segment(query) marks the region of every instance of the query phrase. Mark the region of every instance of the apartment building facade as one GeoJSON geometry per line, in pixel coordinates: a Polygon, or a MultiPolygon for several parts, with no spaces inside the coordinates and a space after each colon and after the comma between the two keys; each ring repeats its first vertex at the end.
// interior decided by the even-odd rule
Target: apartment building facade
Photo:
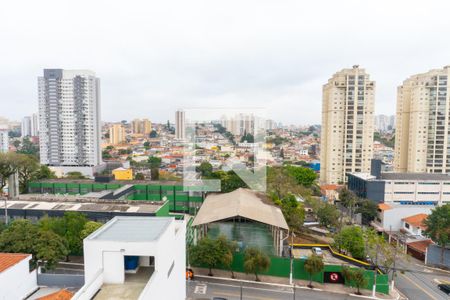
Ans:
{"type": "Polygon", "coordinates": [[[356,65],[349,69],[345,69],[333,75],[323,87],[322,127],[321,142],[321,166],[320,179],[322,183],[331,184],[339,184],[347,181],[346,173],[355,172],[369,172],[373,149],[374,113],[375,82],[371,80],[365,70],[356,65]]]}
{"type": "Polygon", "coordinates": [[[121,124],[114,124],[110,127],[109,134],[109,140],[110,144],[114,145],[118,145],[121,144],[126,141],[126,134],[124,126],[121,124]]]}
{"type": "Polygon", "coordinates": [[[59,167],[91,167],[101,164],[100,131],[100,82],[93,71],[83,70],[44,69],[44,74],[38,78],[39,116],[40,160],[42,164],[59,167]]]}
{"type": "Polygon", "coordinates": [[[396,114],[397,126],[396,125],[394,170],[398,172],[450,173],[450,144],[448,140],[449,136],[450,108],[449,90],[448,79],[450,75],[450,65],[443,68],[432,70],[426,73],[414,75],[404,81],[402,85],[398,87],[397,94],[397,112],[396,114]]]}

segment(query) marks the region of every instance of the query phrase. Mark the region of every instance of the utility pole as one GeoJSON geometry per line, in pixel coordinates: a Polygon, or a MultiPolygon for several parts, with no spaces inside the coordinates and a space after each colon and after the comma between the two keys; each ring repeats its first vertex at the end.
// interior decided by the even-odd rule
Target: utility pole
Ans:
{"type": "Polygon", "coordinates": [[[292,286],[293,282],[293,243],[293,237],[295,236],[292,230],[291,234],[291,238],[290,253],[290,283],[292,286]]]}
{"type": "Polygon", "coordinates": [[[378,266],[378,259],[379,245],[377,242],[376,251],[375,263],[374,276],[374,282],[372,296],[375,297],[376,293],[377,276],[378,266]]]}
{"type": "Polygon", "coordinates": [[[240,300],[243,300],[243,284],[241,280],[240,283],[240,300]]]}

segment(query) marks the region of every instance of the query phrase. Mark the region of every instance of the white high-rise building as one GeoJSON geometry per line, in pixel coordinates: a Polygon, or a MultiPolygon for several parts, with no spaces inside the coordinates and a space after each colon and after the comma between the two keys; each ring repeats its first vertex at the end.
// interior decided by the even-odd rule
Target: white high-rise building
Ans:
{"type": "Polygon", "coordinates": [[[23,137],[27,137],[31,136],[31,117],[27,116],[22,119],[21,128],[21,136],[23,137]]]}
{"type": "Polygon", "coordinates": [[[449,140],[450,104],[450,96],[448,80],[450,76],[450,65],[440,69],[432,70],[426,73],[414,75],[405,80],[397,91],[397,105],[394,168],[396,172],[417,172],[440,173],[450,173],[450,144],[449,140]]]}
{"type": "Polygon", "coordinates": [[[36,137],[34,136],[39,136],[39,119],[38,114],[34,113],[31,116],[31,136],[36,137]]]}
{"type": "Polygon", "coordinates": [[[44,76],[38,77],[39,115],[40,159],[42,164],[51,166],[70,167],[92,167],[101,163],[101,154],[100,141],[101,137],[100,120],[100,81],[92,71],[82,70],[44,69],[44,76]]]}
{"type": "Polygon", "coordinates": [[[176,125],[175,129],[176,139],[181,139],[179,140],[185,139],[186,135],[185,130],[185,112],[180,110],[181,111],[176,111],[175,120],[176,125]]]}
{"type": "Polygon", "coordinates": [[[321,132],[321,161],[320,180],[324,183],[337,184],[347,182],[346,174],[352,172],[369,172],[372,157],[374,118],[374,100],[375,82],[370,80],[368,74],[356,65],[351,69],[345,69],[335,74],[323,87],[322,127],[321,132]]]}
{"type": "Polygon", "coordinates": [[[38,136],[39,128],[38,124],[39,124],[38,116],[37,114],[33,114],[30,116],[26,116],[22,119],[21,128],[21,136],[24,137],[33,137],[38,136]]]}
{"type": "Polygon", "coordinates": [[[395,128],[395,117],[394,115],[390,116],[386,115],[378,115],[376,116],[375,117],[375,129],[380,132],[383,132],[391,130],[395,128]]]}
{"type": "Polygon", "coordinates": [[[9,131],[7,126],[5,125],[1,125],[0,123],[0,153],[4,153],[8,152],[9,148],[9,134],[8,136],[9,131]]]}

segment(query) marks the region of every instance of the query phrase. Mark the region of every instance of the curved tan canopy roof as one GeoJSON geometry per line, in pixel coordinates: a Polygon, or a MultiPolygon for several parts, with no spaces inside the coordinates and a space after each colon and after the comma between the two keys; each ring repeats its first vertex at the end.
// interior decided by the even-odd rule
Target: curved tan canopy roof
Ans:
{"type": "Polygon", "coordinates": [[[208,195],[205,200],[193,222],[192,226],[196,226],[237,217],[241,217],[287,230],[288,226],[284,217],[279,207],[265,203],[264,202],[265,195],[248,189],[241,188],[229,193],[208,195]]]}

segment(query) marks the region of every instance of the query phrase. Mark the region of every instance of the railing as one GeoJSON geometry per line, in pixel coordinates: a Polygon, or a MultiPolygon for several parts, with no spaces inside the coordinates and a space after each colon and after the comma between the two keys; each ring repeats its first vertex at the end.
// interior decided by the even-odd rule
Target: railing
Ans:
{"type": "Polygon", "coordinates": [[[72,300],[90,300],[97,292],[101,287],[103,284],[103,269],[99,269],[95,274],[93,278],[82,287],[72,298],[72,300]]]}

